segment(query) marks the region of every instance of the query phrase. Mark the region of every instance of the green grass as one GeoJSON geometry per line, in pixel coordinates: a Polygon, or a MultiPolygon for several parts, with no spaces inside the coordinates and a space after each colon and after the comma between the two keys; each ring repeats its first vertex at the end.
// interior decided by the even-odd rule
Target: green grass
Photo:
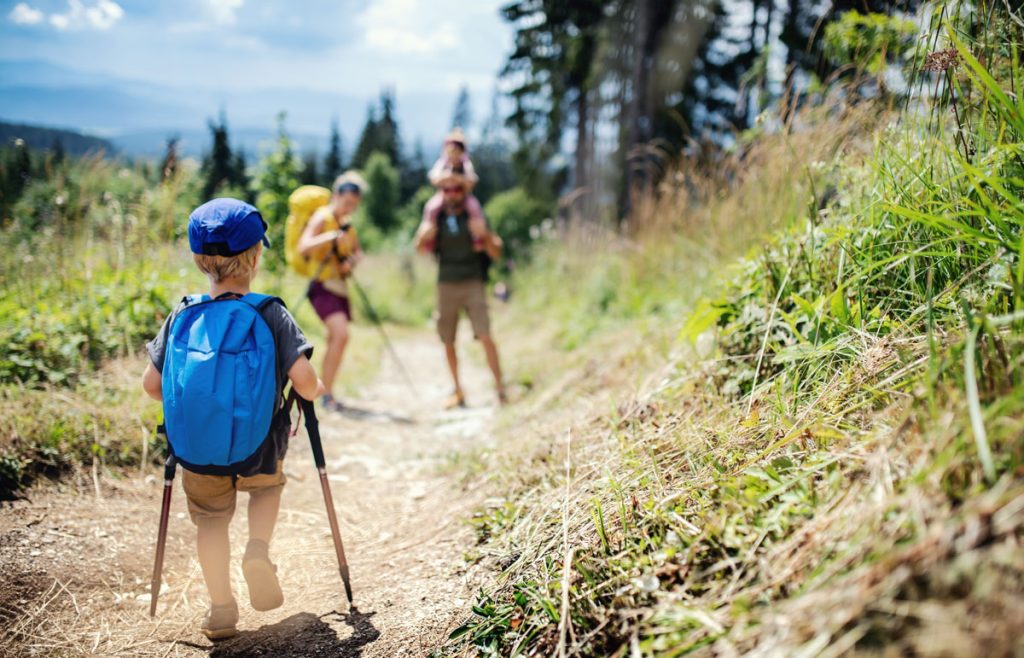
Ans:
{"type": "Polygon", "coordinates": [[[938,47],[957,47],[961,64],[953,79],[963,96],[938,98],[933,115],[895,117],[894,124],[806,122],[810,143],[833,141],[814,154],[797,133],[767,137],[736,183],[693,204],[666,194],[630,241],[603,236],[551,247],[585,254],[544,253],[520,280],[533,311],[552,310],[546,334],[564,353],[561,362],[586,365],[585,374],[567,380],[535,370],[534,421],[546,434],[512,454],[497,448],[491,484],[504,506],[480,511],[477,556],[509,556],[443,651],[448,655],[556,655],[560,646],[580,656],[671,656],[758,652],[817,655],[827,646],[863,653],[1013,653],[1024,568],[1003,558],[1017,546],[1024,522],[1015,512],[1024,501],[1024,314],[1021,307],[1024,266],[1024,180],[1022,107],[1010,92],[1024,81],[1011,44],[1021,45],[1020,30],[1004,18],[989,25],[1000,37],[968,47],[940,27],[938,47]],[[746,238],[724,240],[718,228],[746,238]],[[559,280],[557,294],[539,284],[559,280]]]}

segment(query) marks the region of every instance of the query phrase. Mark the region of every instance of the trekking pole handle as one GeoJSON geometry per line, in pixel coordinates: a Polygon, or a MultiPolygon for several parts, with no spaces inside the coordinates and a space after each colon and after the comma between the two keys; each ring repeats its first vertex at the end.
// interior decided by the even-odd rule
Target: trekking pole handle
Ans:
{"type": "Polygon", "coordinates": [[[299,396],[298,400],[305,419],[305,424],[310,441],[311,449],[313,453],[314,461],[317,468],[321,469],[325,467],[325,459],[319,431],[318,421],[315,414],[314,403],[299,396]]]}
{"type": "Polygon", "coordinates": [[[165,483],[173,481],[175,476],[177,463],[174,454],[169,454],[165,462],[164,471],[164,477],[165,483]]]}

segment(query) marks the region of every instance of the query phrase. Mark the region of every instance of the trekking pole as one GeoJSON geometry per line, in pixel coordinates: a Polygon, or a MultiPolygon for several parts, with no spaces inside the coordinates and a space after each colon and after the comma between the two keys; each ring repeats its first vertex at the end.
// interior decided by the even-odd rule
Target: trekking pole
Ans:
{"type": "Polygon", "coordinates": [[[162,503],[154,566],[151,585],[150,617],[155,616],[156,609],[161,586],[166,539],[173,485],[176,469],[176,461],[174,455],[170,454],[166,459],[164,471],[164,483],[162,503]]]}
{"type": "Polygon", "coordinates": [[[368,315],[379,331],[385,344],[386,348],[394,360],[400,371],[406,384],[418,398],[419,392],[404,364],[399,357],[384,328],[381,320],[371,303],[367,294],[353,274],[350,274],[350,279],[366,310],[368,315]]]}
{"type": "Polygon", "coordinates": [[[292,308],[293,313],[303,301],[309,297],[313,285],[318,281],[320,276],[327,264],[327,257],[320,262],[320,263],[315,273],[308,283],[305,293],[303,295],[292,308]]]}
{"type": "Polygon", "coordinates": [[[348,600],[351,606],[353,597],[350,581],[348,564],[345,555],[332,497],[326,472],[324,455],[313,402],[299,397],[300,406],[305,418],[305,424],[319,477],[339,567],[339,572],[342,579],[348,600]]]}

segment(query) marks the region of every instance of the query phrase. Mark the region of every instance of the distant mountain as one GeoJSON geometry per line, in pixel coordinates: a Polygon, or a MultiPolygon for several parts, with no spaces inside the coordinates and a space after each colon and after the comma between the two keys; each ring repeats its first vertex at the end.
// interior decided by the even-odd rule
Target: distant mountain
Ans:
{"type": "Polygon", "coordinates": [[[34,86],[43,87],[79,87],[89,85],[102,85],[111,83],[111,78],[105,75],[74,70],[42,60],[0,60],[0,87],[34,86]]]}
{"type": "Polygon", "coordinates": [[[74,155],[84,155],[90,153],[99,153],[114,154],[117,150],[111,142],[105,139],[87,135],[69,130],[0,122],[0,143],[6,145],[16,139],[24,140],[30,149],[37,150],[45,150],[54,148],[58,143],[66,153],[74,155]]]}
{"type": "MultiPolygon", "coordinates": [[[[41,60],[0,60],[0,119],[15,123],[67,126],[110,139],[128,157],[157,157],[163,153],[168,135],[180,134],[184,155],[198,155],[208,147],[207,121],[225,112],[232,142],[254,155],[261,151],[261,145],[273,139],[277,113],[286,111],[289,134],[298,142],[297,151],[315,150],[324,153],[332,118],[338,118],[347,150],[353,148],[364,123],[369,98],[303,89],[264,89],[242,91],[181,88],[80,71],[41,60]]],[[[453,98],[449,90],[440,90],[429,94],[397,96],[397,113],[406,149],[411,147],[417,136],[424,136],[427,144],[437,143],[446,131],[453,98]]]]}
{"type": "MultiPolygon", "coordinates": [[[[175,137],[179,138],[178,147],[180,156],[200,158],[209,148],[211,137],[208,129],[204,127],[185,130],[157,129],[126,132],[110,139],[118,150],[133,157],[157,158],[163,156],[169,138],[175,137]]],[[[229,134],[230,144],[233,150],[241,148],[249,158],[250,161],[272,149],[276,138],[276,131],[269,129],[236,129],[229,126],[229,134]]],[[[315,151],[323,155],[328,141],[328,134],[318,135],[288,131],[296,152],[300,156],[308,151],[315,151]]]]}

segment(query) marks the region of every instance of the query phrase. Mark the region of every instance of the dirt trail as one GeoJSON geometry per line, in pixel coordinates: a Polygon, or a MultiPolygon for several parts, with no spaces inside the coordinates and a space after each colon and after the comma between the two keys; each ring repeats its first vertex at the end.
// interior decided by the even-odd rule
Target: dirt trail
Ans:
{"type": "MultiPolygon", "coordinates": [[[[472,407],[452,412],[438,411],[448,386],[442,351],[434,335],[423,332],[396,345],[421,390],[416,398],[386,354],[376,381],[350,404],[374,413],[322,417],[321,428],[334,499],[351,568],[356,609],[348,610],[338,573],[319,486],[304,430],[293,438],[285,468],[289,479],[270,555],[277,562],[285,595],[285,607],[265,614],[251,611],[239,565],[247,530],[244,493],[232,524],[233,580],[241,611],[240,636],[213,644],[197,632],[207,601],[194,549],[194,529],[187,517],[179,478],[176,482],[162,593],[156,620],[148,618],[148,592],[161,484],[155,472],[114,480],[99,473],[98,489],[89,470],[79,474],[80,485],[59,491],[37,490],[30,499],[5,506],[0,522],[0,655],[119,656],[423,656],[455,626],[474,590],[462,556],[473,541],[472,532],[462,521],[480,498],[478,492],[464,490],[444,468],[454,455],[487,441],[495,410],[489,373],[473,360],[464,359],[463,372],[472,407]]],[[[464,344],[462,354],[478,348],[464,344]]]]}

